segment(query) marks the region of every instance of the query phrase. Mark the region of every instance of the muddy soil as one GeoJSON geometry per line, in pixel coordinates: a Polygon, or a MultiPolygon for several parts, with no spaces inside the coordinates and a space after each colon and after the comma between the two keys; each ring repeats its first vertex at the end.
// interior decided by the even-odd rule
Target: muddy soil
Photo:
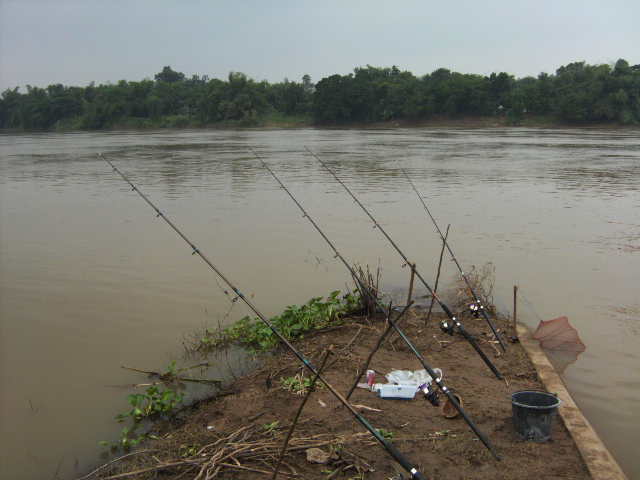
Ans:
{"type": "MultiPolygon", "coordinates": [[[[443,369],[445,383],[462,397],[464,408],[476,424],[489,438],[503,459],[497,462],[461,418],[448,419],[419,394],[412,400],[382,400],[366,389],[356,389],[350,400],[375,428],[381,429],[392,441],[394,446],[416,465],[426,478],[471,479],[507,479],[544,478],[585,479],[590,477],[577,449],[559,417],[554,420],[552,440],[546,443],[524,442],[518,438],[513,428],[510,394],[518,390],[543,388],[522,347],[509,341],[507,353],[501,356],[483,319],[464,319],[467,329],[477,335],[481,347],[505,376],[505,381],[498,381],[468,343],[459,336],[452,337],[442,333],[434,319],[425,327],[424,312],[419,309],[409,314],[403,323],[409,336],[431,365],[443,369]]],[[[260,368],[235,382],[224,396],[201,403],[189,411],[178,424],[161,426],[158,440],[148,441],[142,448],[146,451],[110,465],[93,478],[209,478],[232,479],[269,478],[287,430],[304,395],[295,394],[283,388],[281,380],[301,373],[300,364],[290,352],[279,351],[264,358],[260,368]],[[209,461],[217,455],[217,463],[209,461]]],[[[325,388],[319,388],[309,398],[290,444],[279,478],[328,479],[369,479],[410,478],[325,388]],[[310,463],[305,449],[315,444],[329,457],[326,463],[310,463]]],[[[371,350],[384,328],[384,319],[351,318],[344,325],[296,342],[296,346],[317,364],[327,348],[333,349],[325,373],[327,380],[342,393],[348,391],[358,368],[371,350]]],[[[370,367],[377,371],[377,381],[385,383],[384,374],[394,369],[416,370],[423,368],[399,338],[391,336],[373,358],[370,367]]],[[[499,328],[508,339],[516,335],[506,320],[497,319],[499,328]]]]}

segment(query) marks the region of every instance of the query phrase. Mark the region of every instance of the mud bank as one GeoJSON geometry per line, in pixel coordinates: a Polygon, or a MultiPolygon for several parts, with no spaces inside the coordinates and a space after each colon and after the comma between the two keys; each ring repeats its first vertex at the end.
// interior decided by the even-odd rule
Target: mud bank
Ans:
{"type": "MultiPolygon", "coordinates": [[[[443,369],[445,382],[461,396],[465,410],[495,446],[503,460],[495,461],[461,418],[446,419],[442,412],[418,395],[412,400],[382,400],[369,391],[357,388],[350,400],[356,408],[429,478],[491,479],[554,478],[586,479],[591,477],[572,438],[559,417],[554,420],[552,441],[545,443],[522,442],[512,427],[510,393],[526,389],[545,389],[520,343],[510,343],[506,354],[502,355],[491,340],[490,331],[482,319],[465,319],[466,328],[475,333],[481,347],[505,376],[505,381],[498,381],[463,337],[443,335],[434,319],[426,326],[423,310],[415,310],[403,321],[407,333],[432,366],[443,369]]],[[[286,389],[284,380],[302,373],[300,365],[290,352],[279,351],[265,357],[258,369],[233,383],[224,395],[201,403],[186,413],[179,422],[157,426],[157,440],[146,441],[139,452],[103,467],[91,477],[104,479],[131,478],[145,479],[212,478],[236,479],[269,478],[288,428],[303,397],[286,389]]],[[[279,478],[328,479],[381,479],[396,478],[401,469],[325,388],[319,388],[308,401],[292,438],[279,478]],[[307,458],[307,449],[319,448],[326,454],[325,463],[312,463],[307,458]]],[[[384,328],[384,319],[351,318],[345,323],[296,342],[296,346],[314,362],[319,362],[327,348],[333,349],[325,370],[326,379],[341,392],[348,391],[358,367],[371,350],[384,328]]],[[[420,370],[420,364],[399,339],[392,335],[374,357],[370,367],[376,371],[378,380],[384,382],[384,374],[393,369],[420,370]]],[[[516,335],[508,320],[497,319],[498,326],[508,338],[516,335]]]]}

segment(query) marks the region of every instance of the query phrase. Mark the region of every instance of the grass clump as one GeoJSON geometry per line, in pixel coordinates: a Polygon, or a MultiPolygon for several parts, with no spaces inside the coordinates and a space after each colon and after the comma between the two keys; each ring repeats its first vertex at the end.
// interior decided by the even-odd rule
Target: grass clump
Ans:
{"type": "MultiPolygon", "coordinates": [[[[349,293],[343,295],[337,290],[330,293],[326,298],[320,297],[314,297],[302,306],[294,305],[288,306],[283,313],[270,319],[270,321],[286,339],[291,340],[302,337],[305,333],[340,324],[343,317],[362,310],[360,298],[357,294],[349,293]]],[[[246,316],[229,327],[216,331],[207,330],[201,340],[197,350],[212,350],[233,344],[237,344],[254,351],[265,351],[273,349],[278,343],[278,339],[271,329],[263,322],[257,318],[246,316]]]]}
{"type": "MultiPolygon", "coordinates": [[[[305,377],[303,373],[299,373],[299,374],[285,378],[281,378],[280,383],[282,388],[287,391],[291,392],[297,395],[302,395],[306,394],[311,387],[313,380],[309,377],[305,377]]],[[[316,389],[323,388],[322,384],[316,384],[316,389]]]]}
{"type": "Polygon", "coordinates": [[[395,435],[394,434],[392,431],[381,428],[376,430],[378,431],[378,432],[385,440],[389,441],[393,441],[395,435]]]}

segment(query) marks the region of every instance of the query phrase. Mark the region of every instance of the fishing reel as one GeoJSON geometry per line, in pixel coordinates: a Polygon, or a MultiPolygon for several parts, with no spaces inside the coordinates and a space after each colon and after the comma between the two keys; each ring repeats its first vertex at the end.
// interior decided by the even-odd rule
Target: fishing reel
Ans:
{"type": "Polygon", "coordinates": [[[474,318],[479,318],[481,309],[483,309],[483,306],[479,303],[481,302],[474,302],[469,305],[469,310],[474,318]]]}
{"type": "Polygon", "coordinates": [[[427,383],[420,385],[419,389],[424,395],[425,399],[429,401],[432,405],[437,407],[440,403],[438,393],[436,387],[431,383],[427,383]]]}
{"type": "Polygon", "coordinates": [[[443,333],[450,334],[448,335],[453,335],[455,326],[454,320],[447,319],[446,320],[442,320],[440,323],[440,327],[443,333]]]}

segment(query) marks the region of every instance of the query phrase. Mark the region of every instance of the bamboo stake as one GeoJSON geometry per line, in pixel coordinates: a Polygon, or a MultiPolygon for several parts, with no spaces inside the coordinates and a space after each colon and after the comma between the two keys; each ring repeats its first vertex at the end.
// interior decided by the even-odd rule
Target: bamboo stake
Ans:
{"type": "Polygon", "coordinates": [[[518,286],[514,284],[513,289],[513,326],[516,338],[518,337],[517,328],[517,296],[518,286]]]}
{"type": "Polygon", "coordinates": [[[308,400],[315,389],[315,386],[319,376],[324,368],[328,358],[331,353],[331,350],[327,349],[320,365],[316,373],[313,378],[308,390],[297,411],[292,424],[287,434],[287,436],[283,444],[277,464],[273,473],[272,480],[276,480],[278,473],[286,452],[289,441],[294,431],[299,418],[308,400]]]}
{"type": "MultiPolygon", "coordinates": [[[[434,292],[437,292],[441,269],[443,258],[450,227],[450,224],[448,224],[444,238],[439,260],[435,282],[434,287],[434,292]]],[[[429,309],[428,314],[425,320],[425,326],[428,325],[432,312],[433,304],[434,306],[435,297],[432,295],[431,301],[429,309]]]]}
{"type": "MultiPolygon", "coordinates": [[[[145,374],[152,378],[157,378],[164,383],[168,383],[174,381],[210,384],[219,384],[223,383],[222,380],[212,379],[204,379],[184,377],[172,372],[163,373],[135,368],[122,365],[121,368],[139,373],[145,374]]],[[[176,372],[180,372],[201,367],[210,366],[210,363],[202,363],[194,366],[183,368],[176,372]]],[[[145,387],[148,384],[138,384],[145,387]]],[[[157,385],[157,382],[153,383],[157,385]]]]}
{"type": "Polygon", "coordinates": [[[406,305],[410,304],[412,299],[414,284],[415,273],[416,265],[414,262],[413,264],[409,264],[411,271],[409,287],[408,295],[406,305]]]}

